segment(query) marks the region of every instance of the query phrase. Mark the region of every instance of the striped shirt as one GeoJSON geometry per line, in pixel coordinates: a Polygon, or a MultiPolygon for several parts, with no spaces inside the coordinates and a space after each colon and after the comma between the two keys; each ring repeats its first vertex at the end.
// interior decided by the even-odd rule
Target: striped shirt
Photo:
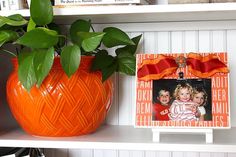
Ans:
{"type": "Polygon", "coordinates": [[[179,100],[175,100],[172,104],[170,108],[170,115],[169,113],[170,120],[177,121],[186,121],[197,120],[196,114],[196,110],[197,104],[191,101],[185,102],[183,102],[179,100]]]}

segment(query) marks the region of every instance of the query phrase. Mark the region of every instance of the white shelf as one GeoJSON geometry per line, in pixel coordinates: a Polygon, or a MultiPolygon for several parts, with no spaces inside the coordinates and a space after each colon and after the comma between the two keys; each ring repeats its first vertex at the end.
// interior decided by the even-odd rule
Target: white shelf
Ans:
{"type": "MultiPolygon", "coordinates": [[[[172,21],[185,21],[208,20],[236,20],[236,3],[213,3],[209,4],[203,3],[205,4],[186,4],[164,5],[124,5],[92,6],[82,6],[59,8],[54,8],[54,13],[59,21],[62,20],[63,23],[70,23],[73,19],[77,19],[78,17],[91,19],[95,23],[105,23],[128,22],[149,22],[172,21]]],[[[0,11],[0,15],[8,16],[12,14],[19,13],[27,17],[29,16],[29,10],[19,10],[17,11],[0,11]]]]}
{"type": "Polygon", "coordinates": [[[150,129],[144,129],[136,128],[136,129],[132,126],[103,126],[93,134],[75,137],[59,138],[36,137],[34,136],[28,135],[21,130],[10,130],[12,131],[1,132],[0,137],[0,147],[30,147],[53,148],[67,148],[90,149],[103,149],[126,150],[146,150],[169,151],[177,151],[218,152],[236,152],[236,128],[225,130],[214,130],[214,144],[205,144],[205,140],[203,135],[196,135],[182,134],[174,135],[166,134],[161,136],[161,143],[152,142],[152,134],[150,129]]]}

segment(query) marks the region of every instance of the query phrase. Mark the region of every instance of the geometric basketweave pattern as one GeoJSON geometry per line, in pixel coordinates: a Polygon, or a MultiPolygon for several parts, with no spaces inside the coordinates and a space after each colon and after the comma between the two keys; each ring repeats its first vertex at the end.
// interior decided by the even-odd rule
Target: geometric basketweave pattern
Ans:
{"type": "Polygon", "coordinates": [[[68,79],[66,75],[63,71],[59,63],[59,58],[55,59],[53,67],[49,74],[40,87],[41,88],[33,87],[30,92],[27,92],[18,80],[17,71],[17,67],[15,64],[15,69],[9,78],[7,84],[7,100],[13,115],[23,129],[30,134],[41,136],[59,136],[63,137],[68,136],[74,136],[91,133],[96,130],[105,118],[108,109],[111,103],[112,93],[112,83],[110,79],[103,83],[102,84],[100,72],[89,72],[92,57],[83,57],[79,68],[75,74],[68,79]]]}

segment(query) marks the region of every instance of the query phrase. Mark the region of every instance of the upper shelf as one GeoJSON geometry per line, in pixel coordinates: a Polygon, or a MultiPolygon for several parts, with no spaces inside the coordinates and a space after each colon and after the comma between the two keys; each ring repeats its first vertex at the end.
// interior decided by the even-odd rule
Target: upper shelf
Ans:
{"type": "MultiPolygon", "coordinates": [[[[54,14],[59,22],[64,23],[69,23],[73,20],[79,17],[82,18],[86,18],[90,19],[95,23],[103,23],[138,22],[151,22],[174,21],[185,21],[208,20],[236,20],[236,3],[212,3],[208,4],[204,3],[205,4],[186,4],[164,5],[109,5],[103,6],[99,5],[95,6],[82,6],[59,8],[54,8],[54,14]],[[67,17],[70,16],[70,18],[67,17]]],[[[19,13],[27,17],[29,16],[29,10],[19,10],[17,11],[0,11],[0,15],[8,16],[12,14],[19,13]]]]}
{"type": "Polygon", "coordinates": [[[225,130],[214,130],[214,144],[206,144],[205,139],[203,135],[190,135],[186,134],[170,135],[166,134],[161,137],[161,143],[152,142],[152,134],[151,129],[147,129],[135,128],[132,126],[103,126],[93,134],[75,137],[58,138],[36,137],[27,134],[20,130],[12,130],[8,131],[0,132],[0,147],[29,147],[52,148],[67,148],[90,149],[102,149],[125,150],[148,150],[167,151],[171,151],[212,152],[236,152],[236,135],[235,137],[236,128],[225,130]]]}

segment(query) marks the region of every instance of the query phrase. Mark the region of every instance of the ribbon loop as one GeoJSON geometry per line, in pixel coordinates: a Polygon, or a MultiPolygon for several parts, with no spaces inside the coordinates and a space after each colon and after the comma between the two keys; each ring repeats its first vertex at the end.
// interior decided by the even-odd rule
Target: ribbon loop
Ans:
{"type": "Polygon", "coordinates": [[[218,56],[214,54],[210,54],[206,56],[203,56],[199,54],[195,53],[190,53],[189,55],[188,53],[187,61],[186,61],[188,66],[188,70],[194,75],[201,78],[206,78],[211,76],[217,73],[221,73],[220,72],[224,73],[228,73],[229,71],[226,64],[219,60],[218,56]]]}
{"type": "Polygon", "coordinates": [[[176,71],[178,66],[175,61],[174,57],[170,56],[160,55],[162,54],[160,54],[157,59],[147,60],[144,61],[141,66],[138,70],[137,74],[139,79],[142,80],[146,81],[151,80],[157,80],[163,78],[163,77],[171,74],[175,72],[176,71]]]}
{"type": "Polygon", "coordinates": [[[181,65],[185,66],[185,62],[188,67],[189,72],[198,77],[202,78],[206,78],[220,72],[224,73],[228,73],[229,71],[226,64],[219,60],[218,56],[214,54],[210,54],[206,56],[203,56],[197,53],[189,53],[186,60],[185,61],[185,57],[183,61],[183,57],[182,55],[180,59],[178,56],[176,60],[173,56],[168,56],[160,54],[157,59],[154,59],[144,60],[137,72],[137,75],[140,80],[144,80],[145,81],[162,79],[164,77],[171,74],[175,73],[178,68],[182,68],[183,67],[179,65],[181,65]]]}

